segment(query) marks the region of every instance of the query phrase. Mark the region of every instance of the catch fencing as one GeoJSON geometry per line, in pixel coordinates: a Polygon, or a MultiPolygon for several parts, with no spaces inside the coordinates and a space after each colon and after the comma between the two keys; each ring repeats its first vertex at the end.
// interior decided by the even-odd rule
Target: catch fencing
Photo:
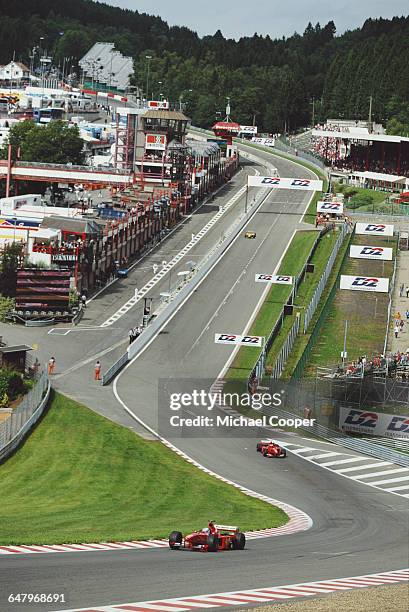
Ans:
{"type": "Polygon", "coordinates": [[[24,397],[21,402],[15,409],[10,412],[10,416],[0,424],[0,461],[6,459],[18,446],[32,426],[36,423],[43,413],[48,401],[50,392],[50,383],[46,373],[42,372],[38,377],[34,386],[24,397]]]}
{"type": "Polygon", "coordinates": [[[327,264],[308,307],[307,306],[304,318],[303,333],[305,334],[314,315],[326,285],[330,276],[337,256],[347,234],[349,230],[348,224],[341,225],[341,231],[327,264]]]}

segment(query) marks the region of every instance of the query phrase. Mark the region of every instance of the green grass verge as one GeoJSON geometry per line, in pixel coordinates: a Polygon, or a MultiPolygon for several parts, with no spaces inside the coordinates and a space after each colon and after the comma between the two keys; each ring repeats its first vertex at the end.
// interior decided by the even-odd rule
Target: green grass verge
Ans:
{"type": "MultiPolygon", "coordinates": [[[[251,326],[249,331],[249,335],[268,336],[276,323],[284,304],[288,299],[291,293],[291,289],[285,285],[272,285],[272,286],[255,320],[251,326]]],[[[279,268],[278,274],[286,274],[295,276],[300,273],[310,252],[317,235],[316,231],[297,231],[294,236],[279,268]]],[[[226,379],[247,380],[248,377],[260,353],[260,349],[256,348],[245,347],[239,350],[231,366],[226,374],[226,379]]]]}
{"type": "Polygon", "coordinates": [[[277,527],[289,521],[287,515],[278,508],[244,495],[233,487],[209,476],[195,468],[158,442],[143,440],[128,430],[94,413],[87,408],[61,395],[56,394],[46,415],[19,451],[0,467],[0,494],[2,501],[0,509],[0,544],[24,544],[92,542],[166,537],[175,528],[184,532],[203,527],[210,518],[229,524],[237,524],[243,530],[277,527]]]}
{"type": "MultiPolygon", "coordinates": [[[[315,375],[316,367],[334,365],[340,363],[340,355],[343,348],[345,321],[348,321],[347,345],[348,361],[355,360],[362,355],[366,355],[370,358],[383,351],[383,347],[387,320],[388,295],[380,293],[356,292],[338,289],[331,309],[321,329],[319,338],[311,353],[306,371],[306,375],[315,375]]],[[[342,274],[386,277],[391,277],[393,269],[393,262],[385,262],[355,259],[347,257],[344,262],[342,269],[342,274]]],[[[378,238],[375,245],[393,247],[396,255],[396,241],[378,238]]],[[[367,244],[368,236],[354,236],[352,244],[367,244]]]]}

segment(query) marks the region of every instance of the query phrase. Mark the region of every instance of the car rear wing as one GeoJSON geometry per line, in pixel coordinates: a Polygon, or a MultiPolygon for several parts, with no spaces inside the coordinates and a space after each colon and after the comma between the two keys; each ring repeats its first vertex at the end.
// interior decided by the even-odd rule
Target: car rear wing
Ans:
{"type": "Polygon", "coordinates": [[[215,527],[217,531],[223,531],[233,533],[235,533],[239,531],[239,528],[236,526],[230,526],[226,525],[214,524],[214,528],[215,527]]]}

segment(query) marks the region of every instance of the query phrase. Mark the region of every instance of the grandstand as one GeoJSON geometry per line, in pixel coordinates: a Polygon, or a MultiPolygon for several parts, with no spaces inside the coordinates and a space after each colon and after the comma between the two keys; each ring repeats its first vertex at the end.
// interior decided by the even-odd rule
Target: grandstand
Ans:
{"type": "Polygon", "coordinates": [[[312,148],[315,154],[319,155],[327,165],[331,166],[332,172],[340,177],[347,176],[352,183],[387,189],[394,191],[401,191],[407,189],[409,184],[409,138],[384,134],[383,127],[361,122],[340,122],[330,121],[323,125],[316,126],[312,133],[312,148]]]}
{"type": "Polygon", "coordinates": [[[79,64],[85,76],[91,81],[93,86],[100,85],[110,89],[115,89],[119,91],[125,91],[129,86],[129,79],[133,72],[133,61],[131,57],[123,56],[120,52],[115,50],[114,43],[97,42],[93,46],[80,60],[79,64]]]}

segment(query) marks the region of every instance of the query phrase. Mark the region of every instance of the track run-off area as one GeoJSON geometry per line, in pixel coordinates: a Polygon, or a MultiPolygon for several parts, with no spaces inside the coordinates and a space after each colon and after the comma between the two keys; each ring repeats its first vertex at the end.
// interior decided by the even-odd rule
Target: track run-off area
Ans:
{"type": "MultiPolygon", "coordinates": [[[[189,610],[281,602],[355,588],[407,581],[408,549],[407,532],[408,522],[406,490],[390,490],[408,483],[407,475],[395,466],[377,465],[373,459],[348,452],[343,448],[279,431],[277,436],[290,452],[285,460],[267,460],[255,451],[255,439],[234,437],[172,438],[159,429],[158,380],[195,379],[204,386],[218,378],[232,358],[232,347],[214,344],[214,333],[245,333],[261,301],[266,288],[254,285],[254,274],[275,271],[295,230],[305,228],[302,218],[312,195],[307,192],[287,192],[276,190],[270,192],[245,229],[257,232],[256,242],[238,237],[210,273],[148,346],[129,363],[109,388],[89,385],[93,358],[102,353],[112,361],[125,348],[127,331],[140,317],[139,304],[131,302],[135,287],[144,287],[153,273],[136,272],[120,290],[118,285],[89,304],[84,322],[87,345],[81,368],[76,359],[79,333],[47,335],[47,331],[27,330],[25,343],[38,343],[43,358],[55,353],[57,368],[56,388],[114,421],[150,437],[157,437],[192,463],[251,494],[291,507],[305,522],[295,530],[271,538],[272,533],[249,534],[245,550],[214,554],[169,550],[164,542],[99,543],[80,550],[34,550],[0,551],[0,572],[8,593],[25,591],[31,593],[66,593],[65,604],[6,604],[0,607],[4,612],[68,610],[107,611],[120,610],[189,610]],[[364,466],[360,470],[345,472],[347,468],[364,466]],[[383,478],[379,473],[385,469],[389,473],[383,478]]],[[[210,219],[196,215],[163,246],[169,252],[149,255],[149,262],[170,261],[189,243],[185,236],[197,235],[210,219]]],[[[243,204],[244,192],[187,256],[198,260],[208,252],[237,217],[237,211],[243,204]]],[[[315,179],[311,172],[297,163],[264,152],[251,150],[258,160],[253,169],[262,174],[270,163],[277,167],[279,175],[315,179]]],[[[243,171],[235,177],[234,189],[241,190],[247,174],[243,171]]],[[[161,278],[151,289],[157,293],[166,289],[168,278],[161,278]]],[[[223,524],[223,507],[218,517],[208,517],[223,524]]],[[[235,197],[226,193],[226,201],[235,197]]]]}

